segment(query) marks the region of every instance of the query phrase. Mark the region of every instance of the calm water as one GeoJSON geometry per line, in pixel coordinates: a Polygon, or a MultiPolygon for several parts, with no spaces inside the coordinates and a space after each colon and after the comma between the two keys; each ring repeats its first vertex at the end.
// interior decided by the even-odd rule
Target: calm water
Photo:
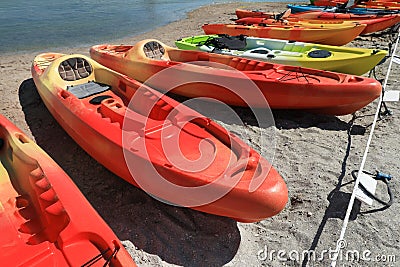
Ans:
{"type": "MultiPolygon", "coordinates": [[[[37,50],[56,47],[89,44],[139,34],[184,17],[186,12],[203,5],[213,3],[228,2],[223,0],[177,0],[173,1],[161,0],[70,0],[0,0],[0,53],[30,50],[37,50]]],[[[263,2],[273,2],[273,0],[263,2]]]]}

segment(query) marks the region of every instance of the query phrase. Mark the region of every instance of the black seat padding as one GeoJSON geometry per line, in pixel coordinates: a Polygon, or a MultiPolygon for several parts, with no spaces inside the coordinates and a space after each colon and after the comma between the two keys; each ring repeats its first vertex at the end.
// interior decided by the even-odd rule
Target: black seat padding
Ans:
{"type": "Polygon", "coordinates": [[[246,36],[242,35],[236,36],[221,35],[218,37],[214,37],[207,39],[207,40],[204,44],[204,45],[208,45],[214,47],[218,49],[242,50],[246,48],[246,36]]]}
{"type": "Polygon", "coordinates": [[[102,101],[106,99],[112,98],[112,96],[108,95],[99,95],[101,96],[96,96],[92,98],[89,102],[90,104],[97,105],[101,104],[102,101]]]}

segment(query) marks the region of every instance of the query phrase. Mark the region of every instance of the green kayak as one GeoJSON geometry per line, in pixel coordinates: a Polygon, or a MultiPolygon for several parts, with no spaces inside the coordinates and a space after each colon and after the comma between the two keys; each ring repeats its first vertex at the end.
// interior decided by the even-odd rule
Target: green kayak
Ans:
{"type": "Polygon", "coordinates": [[[368,72],[373,68],[387,55],[387,51],[383,50],[334,46],[283,40],[260,38],[241,36],[215,35],[200,35],[180,39],[175,42],[176,46],[181,49],[190,50],[196,50],[223,54],[260,60],[281,64],[297,66],[338,72],[357,75],[361,75],[368,72]]]}

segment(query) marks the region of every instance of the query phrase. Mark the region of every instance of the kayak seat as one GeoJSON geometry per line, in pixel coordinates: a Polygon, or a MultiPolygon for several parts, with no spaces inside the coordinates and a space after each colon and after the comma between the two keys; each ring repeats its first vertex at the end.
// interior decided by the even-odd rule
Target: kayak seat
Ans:
{"type": "Polygon", "coordinates": [[[150,41],[143,46],[143,50],[146,56],[146,57],[157,60],[169,60],[168,56],[166,54],[165,48],[159,43],[155,41],[150,41]]]}
{"type": "Polygon", "coordinates": [[[66,81],[74,81],[86,78],[91,74],[93,70],[92,67],[88,61],[82,58],[75,57],[77,58],[70,58],[62,62],[59,66],[58,71],[62,79],[66,81]]]}

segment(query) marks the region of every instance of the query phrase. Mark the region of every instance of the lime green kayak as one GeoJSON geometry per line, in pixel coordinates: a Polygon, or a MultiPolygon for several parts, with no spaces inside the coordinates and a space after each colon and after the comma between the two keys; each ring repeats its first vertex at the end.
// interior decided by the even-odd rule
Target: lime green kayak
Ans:
{"type": "Polygon", "coordinates": [[[280,64],[304,67],[325,70],[357,75],[361,75],[368,72],[373,68],[387,55],[387,51],[383,50],[334,46],[283,40],[261,38],[242,36],[212,35],[200,35],[180,39],[175,42],[176,46],[181,49],[188,50],[196,50],[231,55],[253,59],[261,60],[280,64]]]}

